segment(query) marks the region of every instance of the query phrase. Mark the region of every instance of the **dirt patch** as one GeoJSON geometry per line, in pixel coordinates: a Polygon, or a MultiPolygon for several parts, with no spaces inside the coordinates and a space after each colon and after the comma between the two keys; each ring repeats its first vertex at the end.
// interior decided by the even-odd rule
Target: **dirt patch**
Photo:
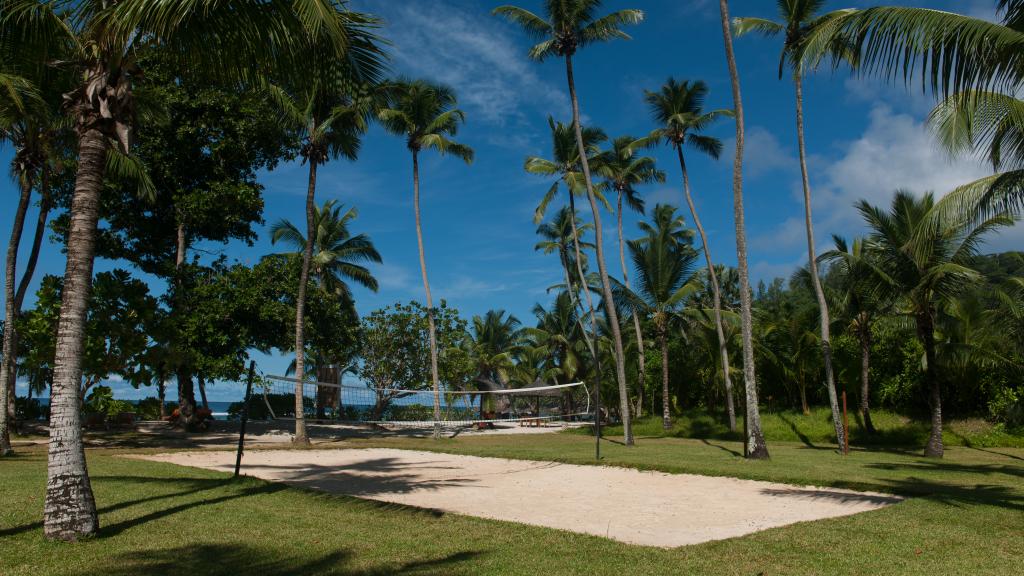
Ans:
{"type": "MultiPolygon", "coordinates": [[[[263,450],[247,452],[243,460],[243,472],[248,475],[353,496],[475,516],[568,530],[606,537],[633,544],[673,547],[739,536],[797,522],[849,515],[873,510],[902,501],[896,496],[718,477],[640,471],[616,467],[588,466],[376,448],[332,450],[263,450]]],[[[185,452],[140,457],[152,460],[223,471],[233,471],[234,453],[218,452],[185,452]]]]}

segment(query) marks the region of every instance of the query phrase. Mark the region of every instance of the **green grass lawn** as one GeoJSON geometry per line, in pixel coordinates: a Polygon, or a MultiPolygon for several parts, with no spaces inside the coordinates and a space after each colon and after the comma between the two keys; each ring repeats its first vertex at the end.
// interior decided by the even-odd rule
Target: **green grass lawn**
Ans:
{"type": "MultiPolygon", "coordinates": [[[[846,458],[835,453],[834,446],[809,447],[801,443],[772,443],[772,461],[747,462],[737,455],[741,445],[728,441],[661,438],[643,440],[633,449],[606,440],[603,464],[895,492],[913,497],[904,503],[857,516],[798,524],[738,538],[669,550],[631,546],[596,537],[321,494],[252,479],[233,480],[221,473],[120,458],[116,449],[89,450],[89,463],[102,523],[99,538],[69,545],[45,542],[39,526],[45,477],[45,453],[37,449],[0,462],[0,575],[181,573],[191,575],[334,573],[341,574],[1011,574],[1024,564],[1024,449],[952,447],[943,461],[931,461],[908,452],[857,450],[846,458]]],[[[346,441],[343,447],[382,446],[436,450],[454,453],[593,463],[593,439],[576,433],[441,440],[399,438],[346,441]]]]}
{"type": "MultiPolygon", "coordinates": [[[[816,407],[807,415],[795,410],[777,411],[762,410],[762,428],[768,442],[797,442],[809,445],[836,443],[830,408],[816,407]]],[[[730,433],[723,420],[723,415],[700,409],[686,410],[673,418],[673,429],[665,431],[660,417],[645,416],[634,422],[634,434],[640,437],[664,437],[742,440],[743,417],[737,419],[737,433],[730,433]]],[[[862,446],[924,446],[930,434],[930,422],[914,420],[892,412],[880,410],[871,414],[877,432],[871,436],[865,432],[857,413],[850,411],[851,444],[862,446]]],[[[944,443],[949,446],[998,447],[1024,447],[1024,430],[1011,430],[980,418],[948,420],[944,427],[944,443]]],[[[621,426],[608,427],[608,433],[622,435],[621,426]]],[[[580,431],[589,434],[590,430],[580,431]]]]}

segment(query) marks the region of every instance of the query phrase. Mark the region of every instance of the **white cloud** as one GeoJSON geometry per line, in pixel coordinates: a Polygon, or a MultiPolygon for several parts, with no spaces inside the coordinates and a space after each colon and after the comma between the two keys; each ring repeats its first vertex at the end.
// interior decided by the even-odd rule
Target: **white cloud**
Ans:
{"type": "Polygon", "coordinates": [[[461,301],[465,299],[484,296],[493,293],[506,291],[510,288],[504,283],[493,283],[473,277],[462,275],[455,277],[451,284],[439,286],[436,290],[438,298],[444,298],[454,302],[461,301]]]}
{"type": "Polygon", "coordinates": [[[990,174],[991,170],[975,159],[965,158],[951,158],[939,148],[932,135],[920,121],[907,114],[894,113],[888,106],[879,105],[870,112],[868,127],[860,138],[846,145],[841,156],[835,161],[822,163],[816,173],[817,187],[813,189],[816,220],[829,230],[859,222],[859,215],[852,207],[860,198],[875,204],[885,205],[891,198],[894,191],[902,188],[918,193],[933,192],[938,196],[944,195],[956,187],[990,174]]]}
{"type": "Polygon", "coordinates": [[[382,289],[386,291],[403,293],[407,292],[413,288],[412,281],[412,275],[406,268],[392,264],[383,263],[374,266],[373,273],[382,289]]]}
{"type": "Polygon", "coordinates": [[[392,50],[398,70],[410,71],[450,85],[456,89],[461,103],[470,113],[470,122],[476,117],[486,122],[500,125],[522,116],[522,108],[527,105],[543,109],[568,109],[568,99],[563,91],[542,81],[534,71],[535,64],[528,60],[525,49],[514,41],[513,31],[485,12],[455,3],[429,2],[367,1],[369,11],[381,14],[387,21],[386,35],[395,43],[392,50]]]}
{"type": "MultiPolygon", "coordinates": [[[[776,172],[793,172],[798,165],[795,153],[781,142],[773,132],[762,126],[752,126],[746,130],[745,137],[744,160],[744,175],[754,178],[776,172]]],[[[730,138],[724,142],[723,149],[731,152],[727,154],[722,154],[722,158],[733,158],[735,147],[735,138],[730,138]]]]}

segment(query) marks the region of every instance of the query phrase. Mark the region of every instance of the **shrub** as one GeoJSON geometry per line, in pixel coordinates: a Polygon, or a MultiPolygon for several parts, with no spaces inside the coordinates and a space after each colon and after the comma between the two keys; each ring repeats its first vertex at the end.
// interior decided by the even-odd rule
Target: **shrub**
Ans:
{"type": "Polygon", "coordinates": [[[1024,392],[1012,388],[1006,387],[998,391],[995,397],[990,401],[988,406],[991,417],[995,421],[1003,424],[1009,428],[1019,428],[1024,427],[1024,392]]]}

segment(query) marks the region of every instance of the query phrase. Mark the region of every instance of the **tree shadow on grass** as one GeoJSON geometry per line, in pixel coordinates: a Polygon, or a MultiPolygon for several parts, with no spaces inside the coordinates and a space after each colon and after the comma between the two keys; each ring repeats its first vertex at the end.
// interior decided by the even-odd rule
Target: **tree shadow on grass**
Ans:
{"type": "MultiPolygon", "coordinates": [[[[124,501],[101,507],[97,509],[98,514],[102,515],[138,505],[167,499],[192,495],[217,488],[228,484],[232,481],[227,479],[177,478],[151,477],[116,476],[93,475],[91,479],[92,483],[97,484],[106,481],[113,481],[137,483],[172,483],[179,487],[183,483],[186,487],[182,490],[124,501]]],[[[40,521],[9,528],[0,529],[0,537],[11,536],[40,528],[44,525],[40,521]]]]}
{"type": "Polygon", "coordinates": [[[779,413],[777,417],[783,422],[789,426],[789,427],[805,446],[812,448],[819,448],[810,439],[810,438],[799,429],[796,424],[783,413],[779,413]]]}
{"type": "Polygon", "coordinates": [[[710,442],[706,439],[701,439],[702,443],[708,446],[717,448],[730,454],[737,457],[741,457],[744,455],[740,452],[729,448],[720,444],[717,444],[710,442]]]}
{"type": "Polygon", "coordinates": [[[466,564],[483,554],[478,551],[463,551],[436,558],[418,559],[397,563],[368,558],[378,565],[367,568],[350,566],[356,559],[350,550],[342,550],[314,557],[296,552],[282,554],[280,548],[219,544],[201,544],[153,551],[134,551],[109,558],[109,566],[94,565],[82,568],[78,573],[84,576],[99,573],[115,576],[134,576],[138,574],[185,574],[199,576],[234,576],[240,574],[258,574],[262,576],[281,576],[297,574],[335,574],[351,576],[370,576],[432,574],[472,575],[475,571],[466,564]]]}

